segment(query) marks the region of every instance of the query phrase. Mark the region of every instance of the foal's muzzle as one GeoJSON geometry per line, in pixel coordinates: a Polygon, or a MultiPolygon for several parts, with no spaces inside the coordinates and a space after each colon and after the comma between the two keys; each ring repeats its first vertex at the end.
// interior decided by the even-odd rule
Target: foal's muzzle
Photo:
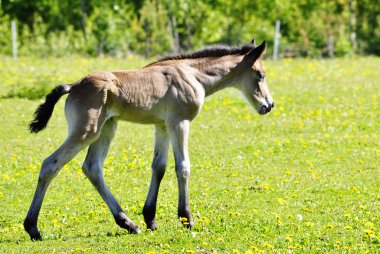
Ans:
{"type": "Polygon", "coordinates": [[[270,112],[273,107],[274,107],[274,103],[272,102],[273,103],[268,103],[268,105],[262,105],[259,110],[259,114],[264,115],[270,112]]]}

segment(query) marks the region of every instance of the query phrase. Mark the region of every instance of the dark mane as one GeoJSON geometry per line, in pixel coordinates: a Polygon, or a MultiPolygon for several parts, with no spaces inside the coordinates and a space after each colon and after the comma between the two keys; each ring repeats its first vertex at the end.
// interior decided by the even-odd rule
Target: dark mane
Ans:
{"type": "Polygon", "coordinates": [[[246,45],[234,47],[225,45],[217,45],[205,47],[204,49],[189,53],[185,53],[177,55],[170,55],[162,58],[148,65],[146,66],[148,66],[164,61],[173,60],[190,59],[194,59],[208,57],[220,57],[228,55],[242,55],[248,53],[254,46],[251,44],[246,44],[246,45]]]}

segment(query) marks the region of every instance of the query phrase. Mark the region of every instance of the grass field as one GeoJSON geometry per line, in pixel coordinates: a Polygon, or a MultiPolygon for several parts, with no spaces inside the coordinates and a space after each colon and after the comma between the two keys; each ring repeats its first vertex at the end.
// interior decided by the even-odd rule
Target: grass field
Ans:
{"type": "MultiPolygon", "coordinates": [[[[146,63],[133,59],[87,59],[74,57],[39,59],[22,58],[17,61],[2,57],[0,64],[0,205],[0,253],[246,253],[380,253],[380,58],[365,58],[326,60],[282,60],[277,62],[265,61],[267,78],[276,106],[269,115],[261,116],[255,113],[235,90],[224,90],[207,99],[203,111],[192,124],[189,149],[192,163],[192,174],[190,180],[191,206],[195,221],[194,230],[184,229],[176,217],[177,205],[177,186],[172,155],[159,195],[157,217],[159,229],[153,232],[144,230],[141,235],[130,235],[115,224],[112,216],[98,194],[81,171],[84,151],[64,168],[50,186],[40,215],[39,228],[44,238],[44,242],[31,242],[22,225],[34,193],[41,162],[63,141],[67,132],[63,109],[64,99],[59,102],[47,129],[38,135],[29,134],[26,127],[40,101],[27,99],[58,84],[72,82],[89,73],[98,70],[138,68],[146,63]]],[[[106,181],[126,212],[143,229],[142,208],[148,189],[151,174],[150,167],[153,151],[153,126],[120,123],[105,166],[106,181]]]]}

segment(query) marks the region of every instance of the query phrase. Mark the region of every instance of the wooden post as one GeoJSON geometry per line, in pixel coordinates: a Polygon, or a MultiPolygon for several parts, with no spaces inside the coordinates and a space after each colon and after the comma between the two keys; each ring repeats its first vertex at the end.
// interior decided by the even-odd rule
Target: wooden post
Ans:
{"type": "Polygon", "coordinates": [[[12,41],[13,57],[15,59],[19,58],[18,57],[17,46],[17,32],[16,23],[13,19],[11,22],[12,41]]]}
{"type": "Polygon", "coordinates": [[[355,5],[354,0],[350,0],[349,3],[350,9],[349,7],[350,12],[349,21],[350,39],[351,46],[353,49],[356,54],[357,48],[357,39],[355,27],[356,27],[355,9],[355,5]]]}
{"type": "Polygon", "coordinates": [[[274,41],[274,47],[273,56],[273,60],[278,60],[278,52],[280,36],[280,24],[281,24],[280,20],[276,20],[275,34],[274,41]]]}

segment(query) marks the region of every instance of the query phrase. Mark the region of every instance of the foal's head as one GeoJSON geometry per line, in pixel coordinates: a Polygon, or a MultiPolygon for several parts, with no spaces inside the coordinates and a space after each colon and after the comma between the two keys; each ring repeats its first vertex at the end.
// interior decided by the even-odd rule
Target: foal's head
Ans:
{"type": "MultiPolygon", "coordinates": [[[[239,81],[239,85],[238,87],[251,104],[258,112],[258,113],[263,115],[271,111],[274,106],[274,103],[267,85],[265,78],[265,72],[261,61],[261,57],[266,49],[266,43],[265,40],[262,44],[257,47],[255,47],[251,50],[245,55],[241,64],[242,72],[239,81]]],[[[251,44],[255,44],[253,40],[251,44]]]]}

